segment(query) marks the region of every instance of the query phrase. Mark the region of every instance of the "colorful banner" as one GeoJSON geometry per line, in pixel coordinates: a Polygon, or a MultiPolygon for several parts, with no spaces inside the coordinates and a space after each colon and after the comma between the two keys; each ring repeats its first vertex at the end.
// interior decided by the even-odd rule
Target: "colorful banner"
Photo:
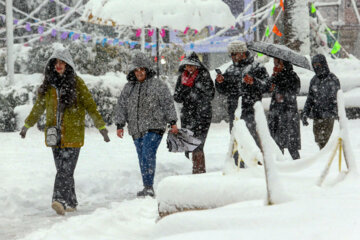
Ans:
{"type": "Polygon", "coordinates": [[[336,54],[339,50],[340,52],[341,46],[338,41],[336,41],[331,51],[331,54],[336,54]]]}
{"type": "Polygon", "coordinates": [[[282,35],[282,34],[276,25],[275,24],[272,31],[278,36],[281,37],[282,35]]]}
{"type": "Polygon", "coordinates": [[[314,3],[312,3],[311,6],[311,13],[315,13],[316,11],[316,9],[314,3]]]}

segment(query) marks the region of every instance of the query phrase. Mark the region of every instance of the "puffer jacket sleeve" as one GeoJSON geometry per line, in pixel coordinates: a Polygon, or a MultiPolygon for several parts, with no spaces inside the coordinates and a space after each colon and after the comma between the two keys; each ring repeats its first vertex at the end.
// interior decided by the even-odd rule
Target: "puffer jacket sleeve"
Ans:
{"type": "Polygon", "coordinates": [[[28,127],[32,127],[39,119],[44,112],[46,107],[45,99],[45,95],[41,95],[39,94],[35,103],[30,113],[26,119],[25,122],[25,126],[28,127]]]}
{"type": "Polygon", "coordinates": [[[176,124],[177,118],[177,116],[175,108],[173,99],[169,90],[169,89],[165,83],[159,81],[159,90],[158,88],[160,106],[163,112],[166,119],[166,122],[172,125],[176,124]]]}
{"type": "Polygon", "coordinates": [[[96,128],[100,129],[105,128],[105,123],[97,109],[97,106],[91,94],[83,80],[81,78],[77,77],[78,91],[78,98],[85,108],[88,114],[89,114],[93,121],[96,128]]]}
{"type": "Polygon", "coordinates": [[[260,91],[262,93],[266,93],[270,91],[271,87],[271,82],[269,78],[269,74],[267,72],[266,68],[260,64],[259,64],[252,70],[251,70],[249,74],[254,78],[255,82],[255,84],[260,91]]]}
{"type": "Polygon", "coordinates": [[[310,81],[309,91],[308,94],[303,110],[303,115],[307,117],[311,116],[311,112],[314,105],[315,94],[313,90],[313,86],[315,83],[316,77],[312,77],[314,78],[310,81]]]}
{"type": "Polygon", "coordinates": [[[204,71],[200,77],[202,81],[195,82],[194,88],[193,90],[195,94],[194,96],[199,95],[203,96],[203,99],[210,101],[214,98],[215,92],[214,84],[209,73],[206,71],[204,71]]]}
{"type": "Polygon", "coordinates": [[[174,100],[179,103],[182,103],[186,101],[191,91],[191,88],[182,84],[181,83],[181,75],[180,75],[177,80],[177,81],[174,93],[174,100]]]}
{"type": "Polygon", "coordinates": [[[224,72],[226,73],[222,74],[224,78],[224,81],[221,83],[217,83],[219,82],[215,81],[215,87],[218,92],[226,96],[233,96],[231,95],[238,96],[239,94],[240,87],[240,83],[242,82],[237,80],[237,76],[234,76],[232,72],[234,71],[232,66],[231,66],[224,72]]]}
{"type": "Polygon", "coordinates": [[[124,128],[128,119],[128,100],[130,93],[130,85],[128,82],[124,87],[118,99],[117,106],[116,104],[115,111],[115,123],[118,127],[119,128],[124,128]]]}

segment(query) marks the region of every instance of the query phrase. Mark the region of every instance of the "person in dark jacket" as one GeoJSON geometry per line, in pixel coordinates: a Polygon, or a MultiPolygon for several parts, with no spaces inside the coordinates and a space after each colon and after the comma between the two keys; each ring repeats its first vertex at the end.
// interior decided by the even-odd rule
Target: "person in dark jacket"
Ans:
{"type": "Polygon", "coordinates": [[[175,102],[182,103],[181,116],[181,127],[186,128],[194,132],[194,136],[200,139],[202,142],[192,153],[193,171],[192,169],[193,174],[204,173],[206,172],[204,151],[203,150],[208,131],[210,127],[212,115],[212,109],[211,102],[214,97],[215,91],[213,82],[207,69],[201,62],[195,52],[193,52],[181,62],[179,69],[180,74],[177,80],[174,96],[175,102]]]}
{"type": "Polygon", "coordinates": [[[255,140],[258,146],[260,146],[259,140],[256,131],[256,127],[254,117],[254,109],[253,107],[256,101],[261,101],[264,93],[269,91],[270,87],[270,83],[268,79],[269,76],[264,66],[254,60],[247,48],[246,43],[241,41],[234,41],[228,45],[228,51],[231,56],[233,63],[225,72],[224,74],[217,74],[215,85],[218,92],[227,96],[228,104],[228,111],[230,118],[230,131],[231,131],[235,117],[235,111],[238,105],[238,100],[241,95],[242,99],[242,109],[241,118],[245,120],[247,126],[251,134],[255,140]]]}
{"type": "Polygon", "coordinates": [[[57,172],[55,179],[52,201],[52,207],[58,215],[63,215],[67,212],[75,211],[78,204],[75,192],[74,173],[80,152],[80,148],[84,145],[85,119],[85,113],[88,112],[106,142],[110,141],[105,123],[97,110],[97,106],[84,82],[75,72],[75,65],[68,49],[56,49],[50,58],[45,68],[44,80],[38,91],[38,97],[29,115],[25,120],[25,124],[20,133],[21,137],[25,138],[27,129],[34,126],[46,109],[45,140],[46,145],[52,148],[54,160],[57,172]],[[50,137],[57,132],[58,137],[50,137]]]}
{"type": "Polygon", "coordinates": [[[128,82],[124,87],[119,98],[115,111],[115,122],[117,126],[117,136],[123,139],[125,125],[128,123],[128,129],[129,133],[133,138],[137,151],[142,178],[144,188],[136,194],[141,197],[149,196],[154,197],[155,195],[153,187],[156,164],[156,153],[168,123],[171,127],[171,132],[177,134],[178,130],[176,124],[177,118],[173,100],[169,90],[165,83],[156,78],[156,74],[152,67],[150,61],[143,52],[138,52],[134,55],[130,69],[131,69],[127,77],[128,82]]]}
{"type": "Polygon", "coordinates": [[[299,159],[300,155],[298,150],[301,149],[300,130],[300,117],[298,112],[296,96],[300,90],[300,80],[296,73],[293,71],[293,67],[291,63],[275,58],[274,59],[274,65],[273,74],[270,80],[272,84],[271,90],[272,94],[269,113],[269,119],[268,123],[271,134],[277,144],[284,154],[284,148],[287,148],[293,159],[299,159]]]}
{"type": "Polygon", "coordinates": [[[337,99],[337,93],[340,88],[340,83],[338,79],[334,74],[330,72],[325,56],[319,53],[312,58],[312,64],[315,74],[310,83],[308,95],[302,114],[301,118],[304,125],[308,126],[307,118],[311,118],[314,120],[313,125],[313,132],[315,137],[315,141],[321,149],[325,146],[329,139],[333,130],[334,120],[338,118],[337,99]]]}

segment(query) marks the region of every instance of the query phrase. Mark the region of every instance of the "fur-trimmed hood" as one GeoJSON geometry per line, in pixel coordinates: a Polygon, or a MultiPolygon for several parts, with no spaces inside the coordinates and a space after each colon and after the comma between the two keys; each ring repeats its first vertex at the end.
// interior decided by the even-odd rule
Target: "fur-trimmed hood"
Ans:
{"type": "Polygon", "coordinates": [[[62,61],[66,62],[74,71],[75,73],[75,65],[72,57],[68,49],[62,48],[64,49],[56,49],[50,57],[47,62],[46,67],[47,67],[49,63],[50,63],[52,59],[60,59],[62,61]]]}
{"type": "Polygon", "coordinates": [[[134,71],[136,68],[145,68],[146,70],[146,79],[149,79],[156,75],[156,73],[154,69],[152,68],[152,64],[149,58],[143,53],[139,51],[137,51],[134,55],[131,63],[129,69],[130,70],[127,76],[127,80],[130,81],[137,81],[134,71]]]}

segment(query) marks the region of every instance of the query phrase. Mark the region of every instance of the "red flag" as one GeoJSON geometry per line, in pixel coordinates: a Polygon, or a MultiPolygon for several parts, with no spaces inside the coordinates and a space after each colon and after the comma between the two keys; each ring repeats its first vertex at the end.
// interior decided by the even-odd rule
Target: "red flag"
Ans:
{"type": "Polygon", "coordinates": [[[280,5],[282,8],[284,12],[284,4],[283,0],[280,0],[280,5]]]}
{"type": "Polygon", "coordinates": [[[282,34],[279,29],[278,29],[276,25],[275,24],[272,31],[278,36],[281,37],[282,35],[282,34]]]}

